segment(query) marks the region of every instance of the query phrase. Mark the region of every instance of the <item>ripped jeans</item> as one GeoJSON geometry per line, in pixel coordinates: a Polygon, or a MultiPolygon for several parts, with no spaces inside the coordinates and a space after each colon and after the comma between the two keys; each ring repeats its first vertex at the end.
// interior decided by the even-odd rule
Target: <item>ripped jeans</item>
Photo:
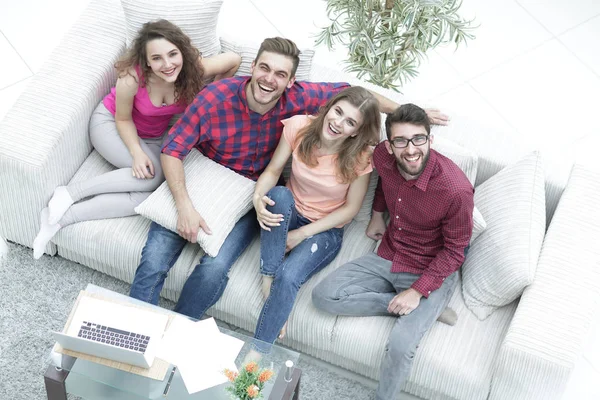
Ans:
{"type": "MultiPolygon", "coordinates": [[[[341,248],[343,236],[343,228],[333,228],[307,238],[295,247],[286,257],[285,252],[288,231],[297,229],[312,222],[297,212],[292,194],[289,189],[283,186],[275,186],[267,195],[275,202],[275,206],[267,206],[268,210],[275,214],[282,214],[284,219],[279,227],[271,227],[271,231],[261,230],[261,274],[274,277],[269,296],[262,309],[256,328],[254,337],[262,342],[273,343],[291,313],[297,294],[302,284],[307,281],[310,277],[325,267],[335,258],[341,248]]],[[[260,346],[261,342],[254,342],[261,351],[265,346],[260,346]]]]}

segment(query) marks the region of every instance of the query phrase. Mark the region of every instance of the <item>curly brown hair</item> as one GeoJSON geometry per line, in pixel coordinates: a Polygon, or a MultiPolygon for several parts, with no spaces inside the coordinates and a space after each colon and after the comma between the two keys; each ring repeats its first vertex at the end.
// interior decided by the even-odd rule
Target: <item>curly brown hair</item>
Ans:
{"type": "Polygon", "coordinates": [[[359,109],[363,117],[363,121],[357,131],[356,136],[346,138],[342,144],[336,158],[336,164],[338,168],[337,177],[341,183],[350,183],[358,177],[358,171],[363,170],[368,166],[372,149],[370,147],[379,144],[381,120],[378,101],[368,90],[359,86],[353,86],[340,92],[329,100],[325,106],[321,108],[318,114],[298,135],[296,140],[300,141],[298,147],[298,157],[306,164],[311,167],[315,167],[318,163],[315,152],[321,145],[321,134],[326,116],[333,106],[341,100],[345,100],[359,109]]]}
{"type": "Polygon", "coordinates": [[[166,20],[163,19],[145,23],[139,31],[131,46],[126,53],[115,65],[120,78],[130,73],[130,69],[139,66],[142,72],[144,86],[150,75],[151,69],[148,64],[148,60],[146,48],[147,43],[156,39],[164,39],[176,46],[182,54],[183,64],[180,72],[175,82],[175,102],[182,102],[186,105],[192,102],[195,97],[204,85],[204,71],[199,62],[200,52],[191,42],[190,38],[176,25],[166,20]]]}

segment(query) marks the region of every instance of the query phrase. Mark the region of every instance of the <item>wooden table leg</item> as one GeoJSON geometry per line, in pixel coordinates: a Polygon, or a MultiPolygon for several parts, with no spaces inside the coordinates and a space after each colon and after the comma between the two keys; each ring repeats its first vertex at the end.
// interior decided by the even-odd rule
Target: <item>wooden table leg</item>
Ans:
{"type": "Polygon", "coordinates": [[[48,400],[67,400],[67,395],[66,390],[65,381],[69,373],[69,371],[59,368],[53,365],[49,365],[44,375],[44,379],[47,396],[48,400]]]}
{"type": "Polygon", "coordinates": [[[299,386],[302,372],[300,368],[292,367],[291,373],[287,374],[289,380],[286,380],[286,375],[285,371],[280,372],[274,384],[273,390],[270,392],[269,400],[298,400],[299,396],[299,386]]]}

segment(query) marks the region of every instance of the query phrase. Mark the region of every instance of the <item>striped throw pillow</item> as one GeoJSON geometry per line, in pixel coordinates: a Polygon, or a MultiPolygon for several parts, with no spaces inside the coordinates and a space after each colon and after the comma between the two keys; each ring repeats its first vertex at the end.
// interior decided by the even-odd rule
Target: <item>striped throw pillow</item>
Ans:
{"type": "MultiPolygon", "coordinates": [[[[200,229],[197,237],[197,241],[207,254],[213,257],[217,255],[223,243],[239,219],[243,216],[253,207],[252,198],[254,190],[255,182],[215,162],[194,149],[185,157],[184,164],[186,187],[195,208],[205,220],[213,235],[208,235],[200,229]]],[[[174,232],[177,232],[177,212],[174,200],[167,183],[166,181],[141,204],[134,210],[139,214],[174,232]]]]}
{"type": "Polygon", "coordinates": [[[205,58],[220,53],[220,43],[217,36],[216,30],[219,13],[223,0],[121,0],[125,16],[127,29],[127,45],[129,46],[144,23],[161,19],[165,19],[179,26],[190,38],[195,47],[199,49],[205,58]]]}

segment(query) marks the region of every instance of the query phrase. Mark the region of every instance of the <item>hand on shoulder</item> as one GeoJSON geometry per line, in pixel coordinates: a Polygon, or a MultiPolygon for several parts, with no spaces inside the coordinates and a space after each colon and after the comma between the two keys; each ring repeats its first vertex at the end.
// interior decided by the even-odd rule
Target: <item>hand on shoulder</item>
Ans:
{"type": "Polygon", "coordinates": [[[425,109],[425,113],[426,112],[431,124],[440,125],[448,125],[449,120],[450,120],[449,116],[445,114],[438,109],[425,109]]]}

